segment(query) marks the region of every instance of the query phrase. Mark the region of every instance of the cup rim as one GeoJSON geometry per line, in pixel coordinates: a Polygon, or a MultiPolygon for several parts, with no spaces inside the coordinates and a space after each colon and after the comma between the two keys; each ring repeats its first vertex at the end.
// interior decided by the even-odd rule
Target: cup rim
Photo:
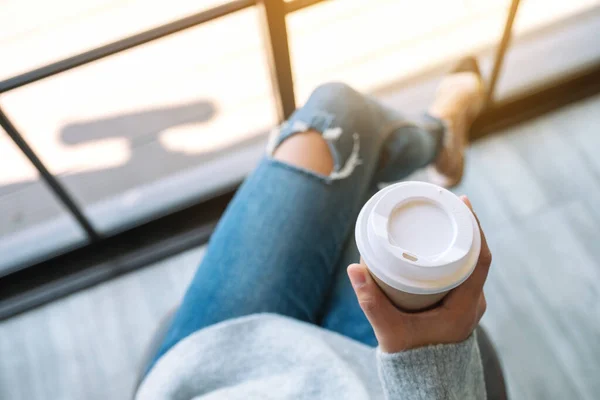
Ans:
{"type": "MultiPolygon", "coordinates": [[[[362,258],[370,271],[379,279],[395,289],[412,294],[434,294],[446,292],[461,284],[470,276],[476,265],[481,246],[481,239],[478,224],[473,214],[468,208],[456,195],[438,186],[424,182],[407,181],[394,184],[382,189],[369,199],[360,211],[355,228],[356,245],[362,258]],[[384,196],[395,190],[417,189],[427,189],[422,193],[427,193],[433,188],[437,191],[444,191],[445,196],[451,195],[467,210],[473,236],[471,246],[465,256],[461,259],[452,263],[424,267],[400,258],[391,256],[380,247],[375,250],[373,245],[369,241],[369,218],[377,202],[384,196]],[[401,269],[405,274],[400,274],[401,269]],[[421,275],[418,279],[415,275],[421,275]]],[[[456,209],[456,213],[465,213],[463,209],[456,209]]],[[[463,224],[461,229],[469,229],[468,225],[463,224]]]]}

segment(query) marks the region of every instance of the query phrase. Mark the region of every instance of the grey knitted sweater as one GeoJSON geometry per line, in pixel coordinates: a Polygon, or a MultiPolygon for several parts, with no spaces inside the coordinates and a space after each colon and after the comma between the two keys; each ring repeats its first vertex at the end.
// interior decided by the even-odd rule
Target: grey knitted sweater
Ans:
{"type": "Polygon", "coordinates": [[[411,399],[455,399],[460,400],[485,399],[484,379],[478,346],[474,336],[459,344],[430,346],[393,354],[387,354],[325,329],[285,317],[269,314],[259,314],[223,322],[198,331],[177,344],[160,359],[145,379],[136,396],[137,400],[242,399],[411,399]]]}

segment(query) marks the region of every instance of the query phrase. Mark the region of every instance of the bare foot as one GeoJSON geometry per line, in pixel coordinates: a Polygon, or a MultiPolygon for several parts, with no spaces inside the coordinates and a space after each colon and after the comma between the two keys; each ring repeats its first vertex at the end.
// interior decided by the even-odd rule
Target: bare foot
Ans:
{"type": "Polygon", "coordinates": [[[473,121],[483,107],[484,97],[484,90],[482,80],[474,59],[466,59],[468,67],[450,74],[443,79],[437,90],[436,97],[429,110],[429,114],[443,120],[447,128],[444,137],[444,143],[439,155],[432,165],[428,167],[428,174],[431,182],[444,187],[452,187],[459,183],[462,178],[464,167],[464,154],[468,141],[468,132],[473,121]]]}

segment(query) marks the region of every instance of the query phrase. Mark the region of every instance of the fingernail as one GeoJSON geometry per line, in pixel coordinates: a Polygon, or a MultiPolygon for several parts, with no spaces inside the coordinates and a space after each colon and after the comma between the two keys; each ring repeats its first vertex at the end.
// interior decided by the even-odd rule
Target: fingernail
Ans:
{"type": "Polygon", "coordinates": [[[472,205],[469,199],[466,195],[461,195],[460,197],[465,204],[470,208],[472,209],[472,205]]]}
{"type": "Polygon", "coordinates": [[[360,288],[366,284],[366,276],[364,271],[359,267],[351,267],[347,270],[352,286],[356,289],[360,288]]]}

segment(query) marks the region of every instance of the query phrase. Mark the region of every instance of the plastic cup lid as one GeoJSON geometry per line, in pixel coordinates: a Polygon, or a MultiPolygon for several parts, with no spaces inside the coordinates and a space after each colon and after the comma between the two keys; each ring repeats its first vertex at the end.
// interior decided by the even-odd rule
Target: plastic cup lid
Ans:
{"type": "Polygon", "coordinates": [[[475,217],[466,205],[452,192],[432,184],[421,182],[402,182],[387,187],[375,194],[365,205],[360,212],[355,229],[356,243],[361,255],[372,273],[385,283],[401,291],[418,294],[429,294],[447,291],[457,286],[469,277],[476,264],[479,255],[481,244],[479,228],[475,217]]]}

